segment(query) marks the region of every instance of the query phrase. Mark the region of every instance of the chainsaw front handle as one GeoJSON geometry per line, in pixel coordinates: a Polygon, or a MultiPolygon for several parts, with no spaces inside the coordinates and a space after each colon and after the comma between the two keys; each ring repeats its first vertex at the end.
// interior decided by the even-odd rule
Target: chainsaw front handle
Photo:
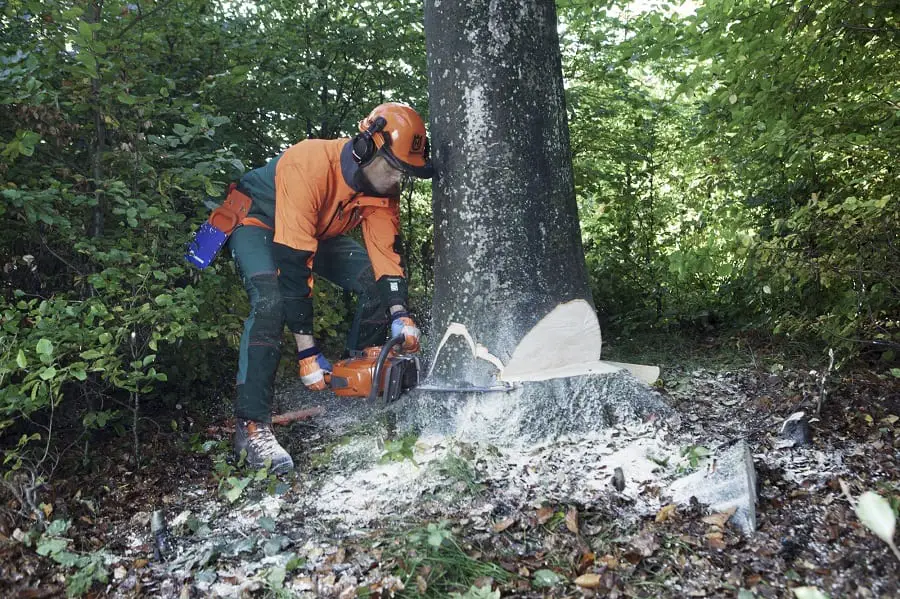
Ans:
{"type": "Polygon", "coordinates": [[[405,337],[403,334],[399,334],[388,341],[382,348],[376,360],[374,368],[372,385],[367,400],[371,402],[375,400],[381,385],[381,374],[384,363],[393,347],[404,343],[405,337]]]}

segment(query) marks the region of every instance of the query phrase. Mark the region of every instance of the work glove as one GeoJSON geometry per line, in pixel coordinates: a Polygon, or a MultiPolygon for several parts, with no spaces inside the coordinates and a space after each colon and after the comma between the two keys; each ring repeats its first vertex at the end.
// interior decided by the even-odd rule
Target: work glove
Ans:
{"type": "Polygon", "coordinates": [[[416,353],[419,349],[419,343],[420,331],[410,316],[408,312],[402,311],[392,313],[391,336],[393,338],[402,334],[404,337],[404,341],[401,347],[401,351],[408,353],[416,353]]]}
{"type": "Polygon", "coordinates": [[[332,365],[324,356],[316,346],[314,346],[298,353],[298,369],[301,380],[307,388],[314,391],[318,391],[326,389],[325,373],[332,373],[332,365]]]}

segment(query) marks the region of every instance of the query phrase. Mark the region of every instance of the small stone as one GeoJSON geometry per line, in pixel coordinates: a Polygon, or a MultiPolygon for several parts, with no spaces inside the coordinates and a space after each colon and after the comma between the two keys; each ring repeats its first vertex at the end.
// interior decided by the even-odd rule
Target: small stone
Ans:
{"type": "Polygon", "coordinates": [[[611,478],[611,484],[617,491],[622,492],[625,487],[625,480],[624,473],[621,467],[616,467],[613,475],[611,478]]]}
{"type": "Polygon", "coordinates": [[[151,514],[148,512],[141,511],[134,513],[129,522],[133,525],[141,527],[145,527],[149,525],[151,514]]]}
{"type": "Polygon", "coordinates": [[[779,432],[779,436],[786,441],[791,442],[793,447],[805,445],[811,443],[811,432],[809,422],[803,411],[799,411],[792,414],[784,421],[779,432]]]}

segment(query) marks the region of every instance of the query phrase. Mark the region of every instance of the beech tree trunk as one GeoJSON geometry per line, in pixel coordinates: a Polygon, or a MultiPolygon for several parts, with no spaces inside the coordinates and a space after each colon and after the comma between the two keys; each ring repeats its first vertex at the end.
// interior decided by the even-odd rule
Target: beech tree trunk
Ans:
{"type": "MultiPolygon", "coordinates": [[[[430,126],[436,175],[433,186],[435,229],[435,284],[432,334],[438,341],[450,322],[460,322],[493,354],[506,363],[521,338],[559,303],[581,298],[593,305],[587,278],[574,189],[554,0],[425,0],[425,18],[430,106],[430,126]]],[[[489,372],[460,366],[458,355],[441,353],[436,363],[442,379],[483,385],[489,372]]]]}

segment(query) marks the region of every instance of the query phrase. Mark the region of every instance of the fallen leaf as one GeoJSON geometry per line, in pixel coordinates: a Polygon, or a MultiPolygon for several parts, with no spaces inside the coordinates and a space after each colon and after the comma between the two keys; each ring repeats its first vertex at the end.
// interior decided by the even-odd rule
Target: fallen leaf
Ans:
{"type": "Polygon", "coordinates": [[[544,525],[553,515],[554,511],[552,508],[544,506],[538,509],[536,513],[537,520],[539,524],[544,525]]]}
{"type": "Polygon", "coordinates": [[[723,512],[715,513],[704,517],[700,520],[707,524],[722,527],[724,527],[728,521],[736,512],[736,506],[723,512]]]}
{"type": "Polygon", "coordinates": [[[575,507],[571,507],[568,511],[565,518],[566,526],[569,531],[577,535],[579,531],[578,515],[578,511],[575,507]]]}
{"type": "Polygon", "coordinates": [[[594,562],[596,557],[594,553],[590,551],[585,551],[581,556],[579,560],[578,571],[583,573],[588,567],[592,566],[594,562]]]}
{"type": "Polygon", "coordinates": [[[587,588],[596,588],[600,586],[601,579],[599,575],[591,573],[587,573],[580,576],[576,578],[574,582],[577,586],[587,588]]]}
{"type": "Polygon", "coordinates": [[[676,510],[676,504],[668,504],[659,510],[655,518],[655,522],[660,523],[664,522],[673,516],[676,510]]]}
{"type": "Polygon", "coordinates": [[[495,533],[499,533],[504,531],[514,524],[517,520],[513,517],[507,517],[500,521],[495,523],[492,528],[495,533]]]}
{"type": "Polygon", "coordinates": [[[541,588],[546,588],[556,586],[565,580],[558,574],[552,570],[546,569],[536,570],[534,574],[532,583],[534,587],[541,588]]]}
{"type": "Polygon", "coordinates": [[[476,578],[473,582],[473,586],[479,589],[485,589],[489,592],[493,587],[494,583],[494,579],[489,576],[481,576],[483,577],[476,578]]]}
{"type": "Polygon", "coordinates": [[[141,569],[147,566],[149,562],[149,560],[142,558],[138,558],[133,561],[133,567],[136,569],[141,569]]]}
{"type": "Polygon", "coordinates": [[[796,599],[828,599],[828,596],[823,593],[816,587],[806,586],[808,587],[794,587],[792,590],[796,599]]]}
{"type": "Polygon", "coordinates": [[[710,547],[716,549],[720,550],[725,548],[726,546],[721,532],[713,532],[706,535],[707,542],[710,547]]]}
{"type": "Polygon", "coordinates": [[[427,580],[419,574],[416,579],[417,589],[420,595],[425,595],[428,588],[427,580]]]}
{"type": "Polygon", "coordinates": [[[872,491],[867,491],[861,495],[855,508],[855,513],[862,523],[877,536],[891,546],[896,526],[896,517],[887,499],[872,491]]]}
{"type": "Polygon", "coordinates": [[[598,563],[610,569],[617,569],[619,565],[619,560],[614,556],[610,554],[606,554],[598,559],[598,563]]]}

